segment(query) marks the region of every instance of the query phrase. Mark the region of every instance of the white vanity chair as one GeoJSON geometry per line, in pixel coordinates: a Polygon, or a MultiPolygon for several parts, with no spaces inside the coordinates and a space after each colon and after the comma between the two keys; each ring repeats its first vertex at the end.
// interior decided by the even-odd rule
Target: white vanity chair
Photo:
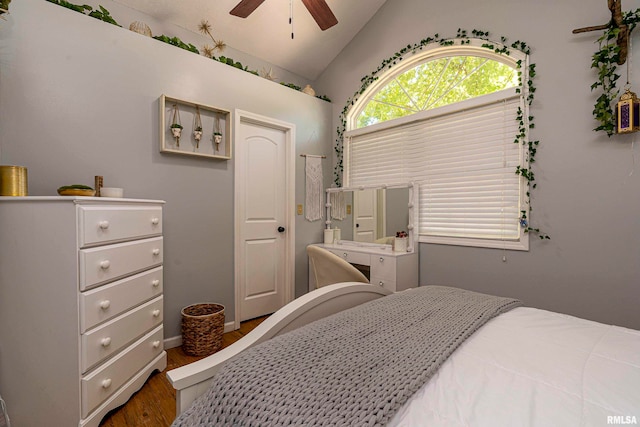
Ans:
{"type": "MultiPolygon", "coordinates": [[[[415,208],[418,204],[418,186],[412,183],[391,185],[330,188],[326,190],[326,228],[332,228],[331,206],[331,194],[341,192],[356,192],[364,190],[377,190],[408,189],[407,211],[408,223],[401,228],[406,228],[408,235],[406,252],[395,252],[391,244],[385,244],[375,243],[377,236],[372,237],[372,242],[363,242],[352,240],[339,240],[332,243],[320,243],[309,245],[322,248],[338,256],[354,266],[364,274],[371,284],[375,284],[395,292],[419,286],[419,260],[417,240],[417,234],[418,214],[415,208]]],[[[316,278],[310,259],[309,272],[309,291],[316,289],[316,278]]],[[[399,209],[404,207],[398,206],[392,206],[399,209]]],[[[354,231],[358,225],[353,224],[354,231]]],[[[346,236],[342,232],[342,239],[346,236]]],[[[390,230],[395,234],[395,230],[390,230]]]]}

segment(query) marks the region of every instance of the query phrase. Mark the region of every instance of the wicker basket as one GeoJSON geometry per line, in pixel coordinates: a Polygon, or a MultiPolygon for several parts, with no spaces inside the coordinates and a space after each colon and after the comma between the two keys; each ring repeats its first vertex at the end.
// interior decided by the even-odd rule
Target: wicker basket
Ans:
{"type": "Polygon", "coordinates": [[[225,318],[223,305],[212,303],[201,303],[188,306],[182,309],[182,347],[186,354],[197,356],[204,356],[212,354],[219,350],[222,346],[222,338],[224,331],[224,324],[225,318]]]}

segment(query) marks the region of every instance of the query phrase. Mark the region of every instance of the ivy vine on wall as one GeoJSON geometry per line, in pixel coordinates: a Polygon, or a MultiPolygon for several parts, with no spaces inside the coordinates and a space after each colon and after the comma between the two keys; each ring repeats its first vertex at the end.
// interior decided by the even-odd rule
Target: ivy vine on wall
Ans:
{"type": "MultiPolygon", "coordinates": [[[[339,125],[337,129],[337,137],[334,149],[336,156],[336,164],[334,168],[334,181],[337,186],[341,186],[341,179],[344,168],[343,161],[343,151],[344,135],[347,125],[346,117],[349,111],[369,86],[377,80],[386,71],[402,61],[405,55],[414,54],[427,46],[435,43],[441,46],[451,46],[456,44],[465,45],[471,43],[467,30],[458,29],[456,36],[452,38],[441,38],[438,33],[431,37],[427,37],[412,45],[407,45],[390,57],[382,61],[380,65],[371,73],[361,78],[361,85],[357,92],[348,100],[339,117],[339,125]]],[[[520,108],[517,115],[518,131],[514,138],[514,143],[521,144],[526,147],[527,166],[518,166],[514,172],[525,179],[527,183],[526,201],[527,209],[521,211],[520,224],[526,233],[536,233],[540,239],[551,239],[546,233],[542,233],[539,228],[530,227],[528,215],[532,209],[530,189],[536,189],[535,175],[532,169],[532,165],[535,161],[539,141],[533,141],[528,138],[528,130],[534,128],[534,118],[531,114],[526,117],[520,108]]],[[[500,43],[490,41],[489,32],[473,29],[470,34],[473,38],[483,40],[482,47],[501,55],[510,55],[512,49],[516,49],[529,56],[530,50],[526,43],[518,40],[508,45],[506,37],[500,37],[500,43]]],[[[530,106],[533,102],[536,89],[534,85],[534,79],[536,75],[535,64],[529,63],[526,75],[526,81],[523,81],[523,61],[516,61],[520,90],[525,90],[525,100],[530,106]]]]}
{"type": "MultiPolygon", "coordinates": [[[[600,96],[596,99],[593,112],[594,118],[598,121],[599,125],[593,130],[598,131],[605,131],[609,137],[614,134],[616,130],[615,116],[613,106],[619,94],[617,87],[617,82],[620,76],[617,72],[618,65],[620,61],[620,47],[617,42],[618,36],[622,28],[610,24],[604,31],[603,35],[598,39],[599,49],[593,54],[591,68],[598,69],[598,80],[590,86],[592,91],[601,88],[602,92],[600,96]]],[[[626,26],[629,36],[630,41],[632,31],[640,20],[640,8],[634,11],[624,12],[622,22],[626,26]]]]}

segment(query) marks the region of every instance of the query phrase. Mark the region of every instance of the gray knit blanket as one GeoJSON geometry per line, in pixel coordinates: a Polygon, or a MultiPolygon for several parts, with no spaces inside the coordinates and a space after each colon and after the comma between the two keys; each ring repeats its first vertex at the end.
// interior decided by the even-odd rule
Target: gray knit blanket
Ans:
{"type": "Polygon", "coordinates": [[[387,424],[396,412],[415,392],[421,388],[460,344],[490,319],[521,304],[518,300],[492,296],[448,287],[426,286],[387,296],[336,314],[274,338],[248,350],[226,364],[216,375],[211,388],[173,422],[173,426],[381,426],[387,424]]]}

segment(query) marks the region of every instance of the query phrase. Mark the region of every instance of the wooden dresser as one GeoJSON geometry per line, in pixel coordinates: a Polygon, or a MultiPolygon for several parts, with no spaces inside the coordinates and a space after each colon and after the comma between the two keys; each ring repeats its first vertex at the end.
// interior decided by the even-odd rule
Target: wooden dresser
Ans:
{"type": "Polygon", "coordinates": [[[0,197],[0,394],[4,398],[12,425],[24,427],[52,425],[69,426],[97,426],[107,412],[123,404],[141,387],[152,372],[166,368],[166,353],[163,348],[163,272],[162,201],[82,197],[0,197]]]}
{"type": "MultiPolygon", "coordinates": [[[[369,279],[371,284],[379,285],[391,291],[396,292],[419,286],[419,263],[418,252],[394,252],[389,245],[359,244],[355,242],[338,244],[326,244],[318,243],[314,245],[325,249],[341,257],[361,270],[369,279]]],[[[309,266],[309,291],[316,289],[315,280],[309,266]]]]}

